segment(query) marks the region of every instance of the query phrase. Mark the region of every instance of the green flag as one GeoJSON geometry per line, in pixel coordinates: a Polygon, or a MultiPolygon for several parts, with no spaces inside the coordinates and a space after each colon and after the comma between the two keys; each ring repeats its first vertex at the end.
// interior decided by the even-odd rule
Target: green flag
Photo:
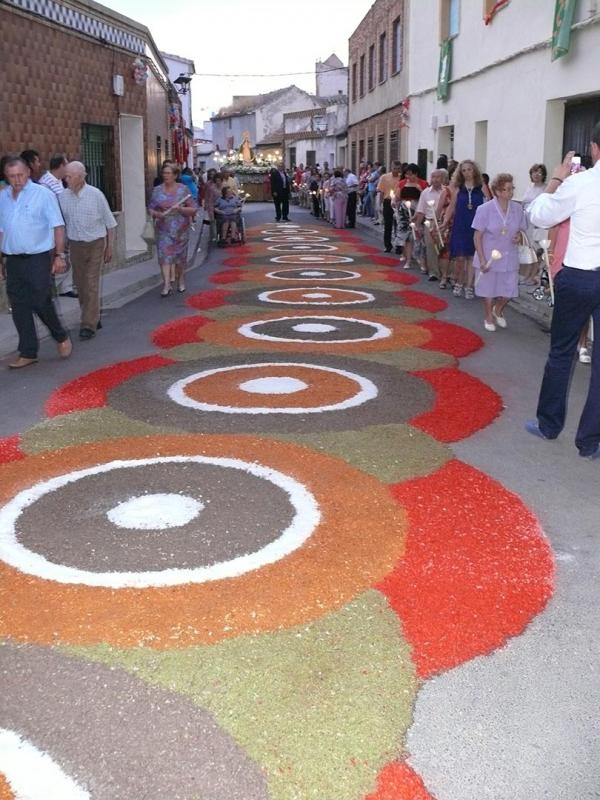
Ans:
{"type": "Polygon", "coordinates": [[[438,77],[437,94],[438,100],[447,100],[449,92],[449,84],[451,69],[452,43],[452,39],[445,39],[440,46],[440,57],[438,77]]]}
{"type": "Polygon", "coordinates": [[[556,0],[556,2],[553,25],[552,45],[552,62],[568,53],[570,46],[571,31],[577,0],[556,0]]]}

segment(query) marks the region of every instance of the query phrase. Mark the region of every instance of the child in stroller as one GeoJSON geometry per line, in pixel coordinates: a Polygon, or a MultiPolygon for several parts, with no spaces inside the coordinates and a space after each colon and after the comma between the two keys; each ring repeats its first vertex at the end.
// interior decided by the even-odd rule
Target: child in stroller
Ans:
{"type": "Polygon", "coordinates": [[[214,212],[217,218],[219,227],[219,238],[218,245],[223,247],[227,244],[241,243],[242,239],[243,225],[241,217],[241,211],[243,203],[232,188],[225,186],[222,189],[221,196],[216,202],[214,208],[214,212]]]}

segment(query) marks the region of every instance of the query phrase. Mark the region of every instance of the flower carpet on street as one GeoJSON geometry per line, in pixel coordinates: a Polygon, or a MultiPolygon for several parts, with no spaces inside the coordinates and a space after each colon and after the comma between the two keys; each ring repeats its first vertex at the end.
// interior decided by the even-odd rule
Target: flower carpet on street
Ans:
{"type": "Polygon", "coordinates": [[[484,473],[454,458],[450,445],[492,423],[503,408],[500,396],[460,368],[458,361],[484,345],[472,331],[436,319],[446,302],[416,289],[417,279],[351,233],[308,224],[264,224],[248,230],[246,245],[227,254],[209,289],[188,299],[188,314],[152,331],[153,353],[81,376],[56,390],[46,401],[46,419],[21,435],[0,442],[0,629],[3,656],[0,746],[0,798],[119,800],[432,800],[423,782],[411,767],[405,741],[419,687],[433,676],[491,652],[522,632],[552,595],[553,565],[550,549],[535,517],[518,498],[484,473]]]}

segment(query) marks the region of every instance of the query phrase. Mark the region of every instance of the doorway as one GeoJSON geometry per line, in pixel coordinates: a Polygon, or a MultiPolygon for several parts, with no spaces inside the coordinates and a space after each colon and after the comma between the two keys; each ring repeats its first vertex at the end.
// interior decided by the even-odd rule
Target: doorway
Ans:
{"type": "Polygon", "coordinates": [[[119,119],[120,139],[120,153],[122,205],[125,233],[125,248],[128,257],[147,250],[147,245],[141,237],[145,224],[146,215],[143,121],[142,117],[126,115],[121,115],[119,119]]]}
{"type": "Polygon", "coordinates": [[[591,132],[596,123],[600,121],[600,95],[575,101],[568,101],[565,106],[565,115],[563,133],[563,154],[572,149],[581,155],[583,165],[589,168],[592,164],[589,154],[591,132]]]}

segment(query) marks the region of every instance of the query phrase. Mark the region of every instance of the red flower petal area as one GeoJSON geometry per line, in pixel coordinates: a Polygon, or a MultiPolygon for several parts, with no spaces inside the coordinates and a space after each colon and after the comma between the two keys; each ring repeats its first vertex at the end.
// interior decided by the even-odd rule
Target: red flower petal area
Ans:
{"type": "Polygon", "coordinates": [[[373,255],[370,259],[371,262],[377,265],[392,267],[397,267],[400,262],[396,259],[392,258],[388,256],[378,255],[373,255]]]}
{"type": "Polygon", "coordinates": [[[353,249],[358,252],[367,254],[372,255],[376,255],[380,253],[380,249],[371,245],[361,244],[357,244],[353,249]]]}
{"type": "Polygon", "coordinates": [[[8,437],[0,438],[0,463],[6,463],[25,458],[25,454],[20,449],[21,438],[19,434],[8,437]]]}
{"type": "Polygon", "coordinates": [[[389,270],[383,273],[386,280],[390,282],[394,282],[399,283],[405,285],[410,285],[418,283],[419,279],[415,276],[404,272],[398,272],[389,270]]]}
{"type": "Polygon", "coordinates": [[[238,268],[243,267],[248,265],[248,257],[234,256],[236,257],[230,257],[226,259],[222,262],[223,266],[230,268],[238,268]]]}
{"type": "Polygon", "coordinates": [[[157,368],[175,363],[173,360],[161,356],[153,355],[124,362],[120,362],[84,375],[66,384],[53,392],[46,403],[45,410],[49,417],[106,406],[107,395],[113,388],[134,376],[157,368]]]}
{"type": "Polygon", "coordinates": [[[404,762],[395,762],[386,766],[378,776],[377,788],[375,792],[366,796],[363,800],[435,800],[425,787],[421,778],[404,762]]]}
{"type": "Polygon", "coordinates": [[[410,424],[422,430],[442,442],[454,442],[467,437],[491,423],[501,412],[503,407],[502,398],[488,386],[476,378],[455,368],[450,367],[426,371],[417,371],[410,373],[429,383],[435,390],[435,403],[433,409],[411,419],[410,424]]]}
{"type": "Polygon", "coordinates": [[[522,631],[545,606],[553,592],[554,566],[550,547],[535,516],[528,510],[517,496],[483,473],[457,460],[452,460],[433,474],[394,485],[390,490],[408,511],[409,531],[405,555],[392,572],[377,585],[401,620],[404,632],[411,645],[418,675],[423,679],[452,668],[474,657],[488,654],[522,631]]]}
{"type": "Polygon", "coordinates": [[[417,308],[435,313],[445,310],[448,306],[447,302],[441,299],[425,293],[409,290],[404,290],[396,293],[403,300],[405,305],[410,307],[417,308]]]}
{"type": "Polygon", "coordinates": [[[423,349],[441,352],[458,357],[464,357],[480,349],[483,345],[483,340],[478,335],[463,327],[439,320],[426,320],[418,324],[431,332],[432,338],[420,347],[423,349]]]}
{"type": "Polygon", "coordinates": [[[209,318],[198,316],[191,316],[172,321],[159,326],[153,333],[151,338],[153,343],[158,347],[166,349],[189,343],[198,343],[200,340],[198,336],[198,331],[202,326],[211,321],[209,318]]]}
{"type": "Polygon", "coordinates": [[[222,306],[226,301],[231,292],[224,290],[216,289],[203,291],[188,298],[185,305],[197,310],[205,310],[222,306]]]}
{"type": "Polygon", "coordinates": [[[210,282],[217,284],[227,284],[239,282],[242,274],[240,269],[230,269],[232,270],[227,270],[216,273],[210,277],[210,282]]]}

